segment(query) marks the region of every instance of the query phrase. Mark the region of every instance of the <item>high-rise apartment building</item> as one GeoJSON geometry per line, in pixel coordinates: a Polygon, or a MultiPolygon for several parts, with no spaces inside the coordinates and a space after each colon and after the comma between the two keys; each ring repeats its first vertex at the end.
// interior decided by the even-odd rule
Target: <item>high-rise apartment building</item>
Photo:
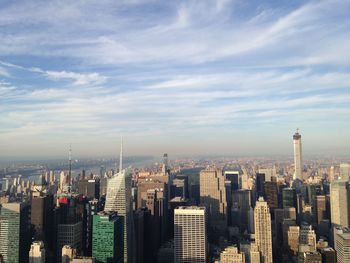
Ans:
{"type": "Polygon", "coordinates": [[[263,197],[259,197],[254,210],[254,214],[255,236],[255,241],[261,254],[264,263],[273,263],[272,252],[272,238],[271,221],[271,217],[269,208],[267,202],[265,202],[263,197]]]}
{"type": "Polygon", "coordinates": [[[30,206],[26,203],[19,203],[15,202],[13,203],[2,203],[0,210],[0,254],[2,255],[4,262],[10,262],[8,263],[17,262],[22,263],[29,261],[30,237],[29,226],[30,228],[29,216],[29,212],[30,206]]]}
{"type": "Polygon", "coordinates": [[[222,170],[213,168],[208,168],[201,171],[200,174],[200,204],[207,207],[208,211],[210,226],[213,228],[217,228],[223,230],[227,227],[227,203],[226,198],[225,177],[222,170]]]}
{"type": "Polygon", "coordinates": [[[124,236],[123,227],[123,218],[118,216],[116,212],[101,212],[98,214],[93,216],[92,255],[96,260],[97,263],[101,263],[118,262],[123,258],[124,245],[123,244],[123,234],[124,236]]]}
{"type": "Polygon", "coordinates": [[[132,249],[133,249],[134,236],[133,225],[133,216],[131,194],[131,175],[125,170],[121,170],[121,171],[108,179],[106,201],[104,210],[107,212],[117,212],[118,216],[123,217],[124,227],[123,226],[124,236],[124,263],[133,262],[132,258],[134,257],[132,249]]]}
{"type": "Polygon", "coordinates": [[[302,151],[301,136],[297,130],[295,134],[293,136],[294,156],[294,166],[295,172],[294,170],[293,180],[297,179],[302,180],[303,167],[302,158],[302,151]]]}
{"type": "Polygon", "coordinates": [[[349,227],[349,219],[350,207],[349,209],[350,202],[349,185],[348,181],[344,180],[336,180],[331,183],[330,190],[330,197],[331,217],[331,221],[333,226],[338,226],[349,227]]]}
{"type": "Polygon", "coordinates": [[[207,248],[206,209],[205,207],[190,206],[186,207],[179,207],[174,210],[174,252],[175,250],[174,259],[174,263],[203,263],[207,262],[207,248]]]}
{"type": "Polygon", "coordinates": [[[41,241],[34,241],[31,245],[31,247],[29,253],[29,263],[45,263],[45,252],[44,243],[41,241]]]}

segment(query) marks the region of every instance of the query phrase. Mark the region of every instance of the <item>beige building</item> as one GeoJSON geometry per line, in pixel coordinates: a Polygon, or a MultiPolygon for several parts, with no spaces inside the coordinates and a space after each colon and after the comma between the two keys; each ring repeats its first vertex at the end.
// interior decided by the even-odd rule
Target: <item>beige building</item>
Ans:
{"type": "Polygon", "coordinates": [[[239,252],[237,247],[233,246],[228,246],[230,247],[226,247],[225,250],[220,253],[220,260],[218,261],[215,262],[217,263],[245,263],[245,256],[243,252],[239,252]]]}
{"type": "Polygon", "coordinates": [[[260,263],[261,254],[256,243],[251,243],[250,248],[250,263],[260,263]]]}
{"type": "Polygon", "coordinates": [[[264,263],[273,263],[272,252],[272,241],[271,220],[270,211],[266,201],[264,201],[263,197],[259,197],[255,207],[254,214],[255,236],[255,241],[261,254],[264,263]]]}
{"type": "Polygon", "coordinates": [[[299,238],[299,252],[315,252],[316,250],[316,236],[315,231],[311,228],[313,227],[308,225],[306,226],[301,226],[299,238]]]}
{"type": "Polygon", "coordinates": [[[76,255],[76,249],[75,249],[68,245],[64,245],[66,246],[63,246],[61,252],[62,252],[61,256],[62,254],[62,261],[60,262],[65,263],[70,263],[70,262],[76,255]]]}
{"type": "Polygon", "coordinates": [[[34,241],[31,245],[29,253],[29,263],[45,263],[45,254],[44,243],[41,241],[34,241]]]}
{"type": "Polygon", "coordinates": [[[189,262],[200,263],[205,263],[207,260],[207,242],[206,219],[206,207],[191,206],[186,207],[179,207],[174,210],[174,263],[185,263],[189,262]]]}
{"type": "Polygon", "coordinates": [[[208,168],[201,171],[200,174],[200,200],[201,204],[207,207],[209,218],[210,226],[216,228],[225,230],[227,226],[227,203],[226,198],[225,177],[222,170],[213,168],[208,168]]]}
{"type": "Polygon", "coordinates": [[[349,190],[349,184],[347,180],[336,180],[331,183],[330,188],[330,197],[331,217],[331,221],[333,226],[336,226],[349,227],[349,211],[350,213],[349,206],[349,197],[350,199],[349,190]]]}
{"type": "Polygon", "coordinates": [[[295,254],[297,254],[299,246],[299,242],[300,228],[299,226],[290,226],[288,232],[288,245],[290,250],[295,254]]]}

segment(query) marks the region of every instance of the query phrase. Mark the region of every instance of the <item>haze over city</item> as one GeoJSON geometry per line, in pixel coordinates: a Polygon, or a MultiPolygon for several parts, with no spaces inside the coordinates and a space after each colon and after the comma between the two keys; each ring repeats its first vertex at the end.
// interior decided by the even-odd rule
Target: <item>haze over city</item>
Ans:
{"type": "Polygon", "coordinates": [[[291,138],[297,127],[303,135],[304,155],[341,156],[349,152],[350,117],[350,68],[349,1],[145,1],[141,0],[123,1],[33,1],[20,2],[14,1],[0,1],[0,157],[12,159],[66,157],[70,143],[75,156],[114,156],[118,154],[120,135],[125,136],[125,155],[158,155],[166,151],[172,155],[292,155],[291,138]]]}

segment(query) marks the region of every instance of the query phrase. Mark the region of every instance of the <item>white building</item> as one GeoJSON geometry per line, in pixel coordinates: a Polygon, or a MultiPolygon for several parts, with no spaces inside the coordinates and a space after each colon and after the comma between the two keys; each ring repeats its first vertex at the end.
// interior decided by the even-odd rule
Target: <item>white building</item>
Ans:
{"type": "Polygon", "coordinates": [[[206,207],[191,206],[189,207],[179,207],[174,210],[174,262],[177,263],[193,262],[196,263],[205,263],[207,258],[207,231],[206,226],[207,222],[206,215],[206,207]]]}
{"type": "Polygon", "coordinates": [[[294,157],[294,166],[295,170],[293,178],[293,180],[297,179],[302,180],[303,167],[302,160],[302,151],[301,136],[298,131],[293,135],[294,157]]]}
{"type": "Polygon", "coordinates": [[[132,250],[134,240],[133,239],[133,214],[132,210],[131,189],[131,175],[126,170],[122,170],[122,171],[109,178],[107,184],[107,188],[106,201],[104,210],[107,212],[117,212],[119,215],[124,217],[124,262],[132,262],[133,254],[132,250]]]}
{"type": "Polygon", "coordinates": [[[334,231],[334,245],[337,255],[337,262],[340,263],[349,263],[350,261],[350,230],[347,228],[336,228],[334,231]]]}

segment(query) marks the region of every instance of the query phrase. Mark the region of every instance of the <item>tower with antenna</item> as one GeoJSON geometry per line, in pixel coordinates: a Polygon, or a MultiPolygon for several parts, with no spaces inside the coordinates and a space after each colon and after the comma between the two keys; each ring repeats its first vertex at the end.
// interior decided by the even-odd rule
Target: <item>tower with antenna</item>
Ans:
{"type": "Polygon", "coordinates": [[[119,167],[119,171],[121,174],[122,170],[123,155],[123,138],[121,135],[121,139],[120,154],[119,167]]]}

